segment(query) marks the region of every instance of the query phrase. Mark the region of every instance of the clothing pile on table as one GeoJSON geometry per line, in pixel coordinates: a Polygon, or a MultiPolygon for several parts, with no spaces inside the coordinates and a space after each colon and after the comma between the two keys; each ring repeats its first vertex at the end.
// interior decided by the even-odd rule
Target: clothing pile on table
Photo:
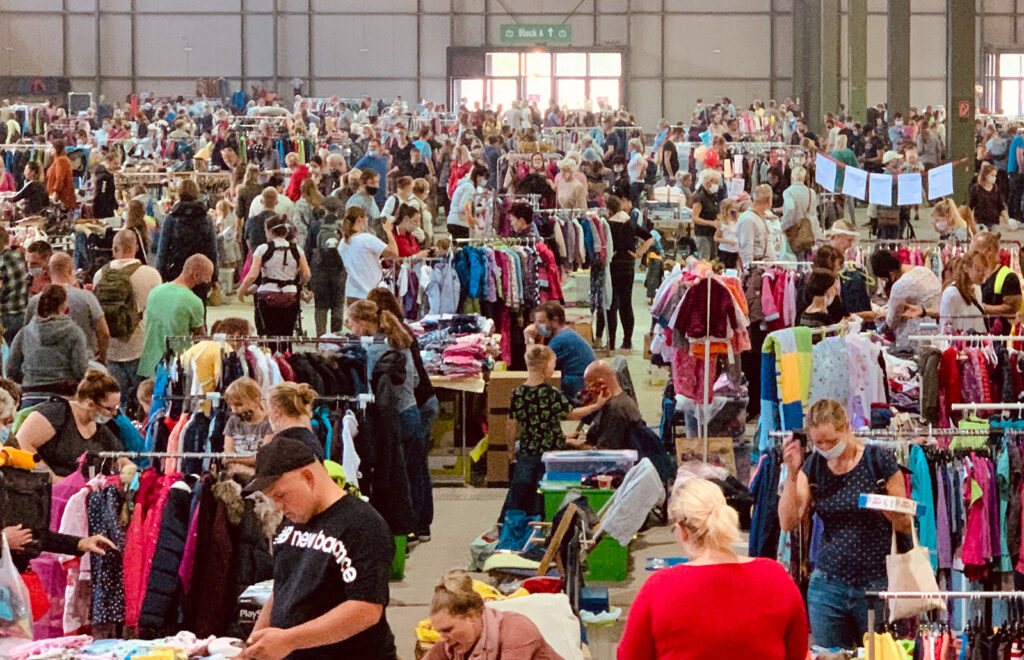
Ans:
{"type": "Polygon", "coordinates": [[[430,315],[411,326],[418,339],[425,368],[429,374],[448,376],[454,378],[472,378],[481,376],[484,370],[490,368],[490,361],[498,352],[497,339],[493,336],[494,322],[482,316],[474,315],[448,315],[438,316],[430,315]]]}
{"type": "Polygon", "coordinates": [[[94,640],[90,635],[78,635],[31,642],[20,643],[5,650],[0,646],[0,654],[9,660],[127,660],[138,657],[178,659],[183,658],[232,658],[243,645],[242,639],[212,636],[202,639],[189,632],[181,632],[176,635],[153,640],[125,639],[110,639],[94,640]]]}

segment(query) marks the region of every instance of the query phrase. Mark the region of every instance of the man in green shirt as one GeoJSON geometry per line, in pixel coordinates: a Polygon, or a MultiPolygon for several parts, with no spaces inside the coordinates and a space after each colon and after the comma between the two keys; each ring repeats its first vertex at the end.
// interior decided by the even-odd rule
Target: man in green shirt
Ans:
{"type": "Polygon", "coordinates": [[[166,349],[166,338],[170,336],[182,336],[190,334],[205,334],[205,310],[202,300],[191,290],[197,286],[210,283],[214,272],[213,264],[206,255],[196,254],[189,257],[177,279],[154,288],[148,296],[144,314],[145,334],[144,346],[139,365],[138,374],[143,377],[154,377],[156,366],[166,349]]]}

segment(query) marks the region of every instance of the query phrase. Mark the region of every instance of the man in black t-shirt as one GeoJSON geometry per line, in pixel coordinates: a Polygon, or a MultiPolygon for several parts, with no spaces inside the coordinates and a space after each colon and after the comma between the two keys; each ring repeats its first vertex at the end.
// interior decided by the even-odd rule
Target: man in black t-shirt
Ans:
{"type": "Polygon", "coordinates": [[[259,616],[243,656],[257,660],[287,658],[294,660],[349,658],[372,660],[393,660],[397,658],[394,638],[385,616],[389,595],[388,579],[395,548],[392,534],[384,520],[370,505],[340,489],[328,475],[313,433],[304,427],[283,430],[257,452],[255,478],[246,491],[263,490],[286,516],[273,542],[274,556],[274,592],[259,616]]]}

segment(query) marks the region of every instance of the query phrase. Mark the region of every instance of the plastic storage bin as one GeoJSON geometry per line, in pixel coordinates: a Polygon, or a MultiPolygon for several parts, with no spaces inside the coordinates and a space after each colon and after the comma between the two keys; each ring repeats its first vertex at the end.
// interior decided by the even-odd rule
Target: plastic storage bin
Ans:
{"type": "Polygon", "coordinates": [[[597,474],[614,470],[619,470],[626,472],[634,466],[639,458],[636,450],[588,450],[586,451],[567,451],[545,452],[542,458],[549,481],[574,481],[578,483],[581,476],[597,474]]]}
{"type": "Polygon", "coordinates": [[[596,513],[609,501],[614,493],[612,489],[581,488],[577,486],[569,486],[563,483],[553,483],[542,481],[540,487],[544,502],[544,519],[550,521],[554,518],[570,487],[579,492],[586,498],[592,510],[596,513]]]}
{"type": "Polygon", "coordinates": [[[586,560],[586,579],[590,581],[616,582],[626,580],[628,576],[628,567],[629,557],[628,548],[621,545],[614,539],[607,537],[603,537],[589,554],[586,560]]]}

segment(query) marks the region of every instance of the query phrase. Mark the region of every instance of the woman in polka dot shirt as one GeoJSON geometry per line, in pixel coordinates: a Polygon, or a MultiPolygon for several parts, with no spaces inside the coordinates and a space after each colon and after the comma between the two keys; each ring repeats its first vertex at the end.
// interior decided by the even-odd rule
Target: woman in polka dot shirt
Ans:
{"type": "Polygon", "coordinates": [[[884,590],[887,583],[885,557],[889,553],[893,531],[909,533],[911,521],[908,516],[859,508],[860,493],[877,493],[900,497],[907,497],[904,481],[892,453],[877,447],[867,447],[852,434],[843,405],[834,400],[824,399],[812,404],[805,418],[805,427],[815,450],[805,462],[800,441],[791,439],[783,447],[783,460],[788,470],[779,506],[780,523],[783,530],[790,531],[799,526],[803,518],[812,508],[823,524],[819,555],[807,589],[808,613],[815,644],[828,648],[856,649],[867,628],[866,591],[884,590]]]}

